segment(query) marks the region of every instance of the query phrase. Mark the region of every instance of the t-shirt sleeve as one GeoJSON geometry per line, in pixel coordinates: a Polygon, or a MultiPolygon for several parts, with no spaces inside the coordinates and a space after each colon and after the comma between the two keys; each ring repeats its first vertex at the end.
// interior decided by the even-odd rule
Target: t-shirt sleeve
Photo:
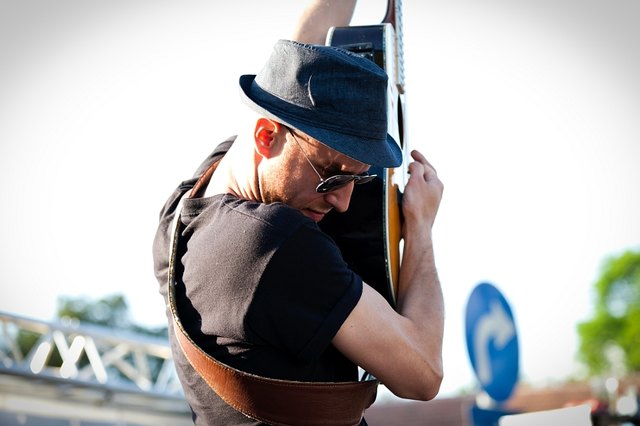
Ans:
{"type": "Polygon", "coordinates": [[[264,273],[248,312],[252,331],[256,336],[300,359],[307,361],[314,360],[322,354],[357,303],[362,293],[362,279],[351,271],[343,260],[338,248],[329,237],[313,225],[301,227],[287,239],[273,255],[264,273]]]}

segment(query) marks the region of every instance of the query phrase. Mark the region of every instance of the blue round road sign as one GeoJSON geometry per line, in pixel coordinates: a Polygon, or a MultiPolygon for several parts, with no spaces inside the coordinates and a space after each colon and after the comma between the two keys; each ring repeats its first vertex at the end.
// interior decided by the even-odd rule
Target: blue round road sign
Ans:
{"type": "Polygon", "coordinates": [[[469,298],[466,311],[466,333],[467,347],[471,363],[480,384],[487,394],[496,401],[503,402],[509,398],[517,382],[519,369],[519,360],[518,339],[514,319],[509,305],[504,297],[496,287],[488,283],[480,283],[472,292],[469,298]]]}

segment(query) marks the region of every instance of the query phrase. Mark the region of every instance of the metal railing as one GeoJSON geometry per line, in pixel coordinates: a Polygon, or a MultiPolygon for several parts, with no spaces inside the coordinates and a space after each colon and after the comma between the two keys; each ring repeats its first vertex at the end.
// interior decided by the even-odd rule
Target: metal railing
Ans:
{"type": "Polygon", "coordinates": [[[40,398],[37,405],[43,401],[74,402],[79,409],[91,407],[91,413],[98,413],[100,407],[111,410],[141,410],[145,412],[190,418],[190,413],[175,370],[168,341],[164,339],[67,320],[48,322],[31,319],[0,311],[0,403],[0,411],[13,411],[6,406],[10,397],[17,401],[21,398],[40,398]]]}

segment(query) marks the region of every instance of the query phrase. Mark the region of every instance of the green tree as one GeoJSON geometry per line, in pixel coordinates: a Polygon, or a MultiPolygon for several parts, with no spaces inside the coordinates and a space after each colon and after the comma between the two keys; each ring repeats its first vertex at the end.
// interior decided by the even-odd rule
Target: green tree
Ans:
{"type": "Polygon", "coordinates": [[[113,328],[127,329],[131,327],[131,323],[128,304],[124,296],[119,294],[113,294],[105,297],[96,301],[81,297],[60,296],[58,300],[58,309],[57,316],[60,318],[74,318],[80,321],[113,328]]]}
{"type": "Polygon", "coordinates": [[[578,357],[588,369],[591,375],[606,373],[621,367],[628,373],[640,372],[640,251],[629,250],[620,255],[609,258],[604,262],[600,277],[595,284],[595,312],[591,319],[578,325],[578,332],[580,340],[578,357]],[[618,361],[622,366],[614,366],[616,362],[611,355],[613,353],[621,354],[618,361]]]}
{"type": "Polygon", "coordinates": [[[137,325],[132,322],[128,304],[124,295],[120,294],[109,295],[97,300],[91,300],[84,297],[77,297],[63,296],[58,299],[58,303],[57,318],[71,318],[76,319],[82,322],[94,324],[116,329],[121,329],[144,334],[161,337],[167,337],[167,326],[152,328],[137,325]]]}

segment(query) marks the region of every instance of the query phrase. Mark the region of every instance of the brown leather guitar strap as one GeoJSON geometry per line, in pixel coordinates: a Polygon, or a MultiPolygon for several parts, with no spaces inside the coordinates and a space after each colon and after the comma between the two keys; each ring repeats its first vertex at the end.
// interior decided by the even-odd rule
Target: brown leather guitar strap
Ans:
{"type": "MultiPolygon", "coordinates": [[[[182,199],[175,211],[174,224],[171,228],[170,260],[168,278],[168,297],[173,319],[173,327],[175,335],[186,357],[193,367],[213,390],[228,404],[241,413],[256,420],[275,425],[303,425],[307,426],[350,425],[357,425],[361,422],[364,412],[375,400],[378,382],[374,380],[347,382],[303,382],[280,380],[253,375],[227,366],[203,351],[189,336],[180,321],[175,300],[176,283],[175,266],[178,259],[178,242],[184,227],[180,218],[182,199]]],[[[192,190],[186,193],[183,198],[199,193],[202,185],[200,180],[192,190]]],[[[208,180],[215,165],[204,173],[203,178],[208,180]]]]}

